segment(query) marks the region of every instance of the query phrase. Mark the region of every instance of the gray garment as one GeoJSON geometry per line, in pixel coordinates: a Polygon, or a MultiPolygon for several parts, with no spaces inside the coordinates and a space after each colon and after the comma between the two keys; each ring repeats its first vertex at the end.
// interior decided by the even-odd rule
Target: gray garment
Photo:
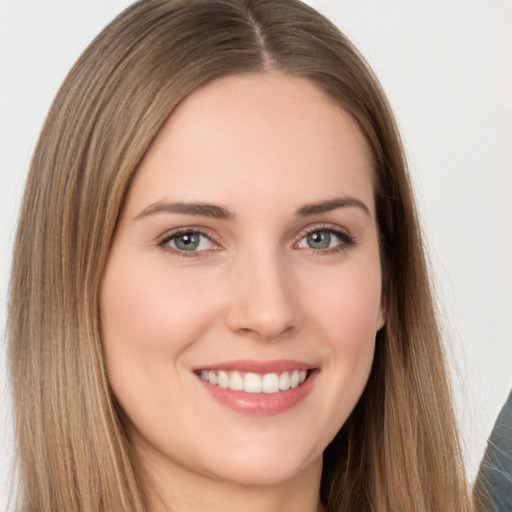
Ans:
{"type": "Polygon", "coordinates": [[[483,512],[512,512],[512,391],[497,419],[488,441],[487,447],[481,464],[475,485],[475,496],[479,504],[478,511],[483,512]]]}

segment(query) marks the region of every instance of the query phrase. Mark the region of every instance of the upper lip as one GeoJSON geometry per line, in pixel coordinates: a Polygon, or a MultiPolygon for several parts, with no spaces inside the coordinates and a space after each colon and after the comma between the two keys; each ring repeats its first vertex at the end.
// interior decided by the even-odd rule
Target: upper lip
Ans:
{"type": "Polygon", "coordinates": [[[273,373],[277,373],[292,370],[311,370],[317,367],[313,364],[311,364],[301,361],[286,359],[280,359],[278,360],[261,361],[255,360],[235,360],[195,367],[193,370],[196,371],[204,370],[211,371],[231,371],[250,372],[262,374],[273,373]]]}

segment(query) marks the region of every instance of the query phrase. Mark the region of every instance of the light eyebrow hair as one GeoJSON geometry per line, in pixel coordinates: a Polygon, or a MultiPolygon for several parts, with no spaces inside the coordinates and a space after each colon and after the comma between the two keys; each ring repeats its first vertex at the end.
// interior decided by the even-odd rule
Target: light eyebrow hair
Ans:
{"type": "Polygon", "coordinates": [[[161,201],[152,204],[147,207],[135,217],[135,220],[139,220],[145,217],[161,213],[177,213],[181,214],[202,216],[217,219],[233,220],[235,216],[232,212],[220,206],[207,203],[171,202],[161,201]]]}
{"type": "MultiPolygon", "coordinates": [[[[160,201],[152,204],[142,210],[134,219],[139,220],[143,218],[161,213],[176,213],[180,214],[201,216],[211,218],[225,220],[234,220],[236,215],[225,208],[214,204],[206,203],[176,202],[170,202],[160,201]]],[[[366,215],[370,216],[370,210],[363,202],[355,198],[349,197],[343,197],[305,205],[300,208],[296,211],[296,216],[301,217],[324,213],[330,211],[340,208],[349,207],[355,207],[361,209],[366,215]]]]}
{"type": "Polygon", "coordinates": [[[349,207],[355,207],[361,209],[367,216],[371,216],[369,208],[361,200],[351,197],[344,197],[305,205],[298,209],[296,213],[298,217],[302,217],[311,215],[320,214],[340,208],[349,207]]]}

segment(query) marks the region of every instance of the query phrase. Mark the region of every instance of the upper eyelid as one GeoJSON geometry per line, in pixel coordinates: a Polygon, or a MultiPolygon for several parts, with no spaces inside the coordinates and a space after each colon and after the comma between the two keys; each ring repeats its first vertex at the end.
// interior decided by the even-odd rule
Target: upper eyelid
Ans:
{"type": "Polygon", "coordinates": [[[203,227],[195,226],[182,226],[167,230],[157,237],[157,243],[163,243],[163,242],[181,234],[196,233],[204,236],[208,238],[213,242],[218,243],[215,236],[211,232],[211,230],[203,227]]]}
{"type": "MultiPolygon", "coordinates": [[[[171,239],[181,234],[194,233],[207,237],[211,242],[218,246],[223,247],[228,246],[217,233],[210,229],[203,226],[191,225],[189,226],[181,226],[167,230],[161,235],[157,237],[156,242],[157,245],[162,246],[171,239]]],[[[355,236],[346,228],[336,224],[319,222],[321,223],[313,223],[302,228],[293,236],[293,245],[309,234],[319,231],[328,231],[348,237],[355,241],[355,236]]],[[[202,252],[206,251],[198,251],[202,252]]]]}
{"type": "Polygon", "coordinates": [[[303,228],[298,232],[297,237],[303,238],[302,237],[314,232],[321,231],[329,231],[341,233],[348,236],[353,236],[350,231],[350,230],[344,227],[340,226],[336,224],[326,223],[319,223],[317,224],[312,224],[303,228]]]}
{"type": "MultiPolygon", "coordinates": [[[[193,225],[186,225],[173,228],[167,230],[157,237],[160,240],[177,234],[191,232],[198,233],[213,239],[216,238],[216,233],[212,233],[211,229],[203,226],[193,225]]],[[[313,223],[302,228],[297,231],[295,236],[302,236],[311,232],[322,230],[340,231],[350,235],[350,233],[348,229],[336,224],[328,223],[313,223]]]]}
{"type": "Polygon", "coordinates": [[[203,228],[192,227],[180,227],[168,231],[156,240],[156,247],[164,251],[165,253],[172,254],[176,257],[185,257],[190,258],[207,256],[212,250],[217,251],[223,248],[223,246],[217,242],[215,238],[206,233],[203,228]],[[205,237],[214,245],[215,249],[192,250],[190,251],[182,250],[176,247],[171,246],[169,242],[174,238],[187,234],[188,233],[193,233],[205,237]]]}
{"type": "MultiPolygon", "coordinates": [[[[332,233],[340,239],[340,246],[344,246],[347,248],[356,245],[359,241],[357,236],[347,229],[338,225],[328,224],[324,224],[322,225],[313,225],[306,228],[297,238],[297,243],[310,234],[316,232],[327,231],[332,233]]],[[[311,249],[317,252],[325,253],[333,249],[311,249]]]]}

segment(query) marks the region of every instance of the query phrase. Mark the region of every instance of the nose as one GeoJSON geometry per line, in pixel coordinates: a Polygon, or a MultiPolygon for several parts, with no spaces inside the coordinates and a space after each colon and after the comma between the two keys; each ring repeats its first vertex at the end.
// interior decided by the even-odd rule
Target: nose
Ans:
{"type": "Polygon", "coordinates": [[[276,339],[299,328],[302,322],[302,316],[293,276],[285,261],[274,253],[265,256],[260,253],[258,257],[246,259],[237,266],[231,281],[231,301],[227,317],[227,323],[229,328],[236,333],[261,339],[269,340],[276,339]]]}

